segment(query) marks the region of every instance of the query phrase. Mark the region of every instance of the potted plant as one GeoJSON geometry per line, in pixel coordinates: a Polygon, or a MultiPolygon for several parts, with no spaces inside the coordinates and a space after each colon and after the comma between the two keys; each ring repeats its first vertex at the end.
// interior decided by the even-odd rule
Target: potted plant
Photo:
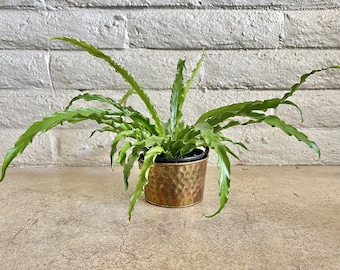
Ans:
{"type": "Polygon", "coordinates": [[[169,119],[165,122],[161,120],[149,98],[129,72],[117,63],[110,57],[92,45],[82,40],[62,36],[52,38],[52,40],[60,40],[70,43],[83,49],[92,55],[107,62],[131,87],[119,102],[101,95],[87,93],[76,96],[70,102],[64,111],[57,111],[32,124],[18,139],[13,148],[8,151],[4,159],[0,181],[4,179],[7,168],[14,158],[21,154],[38,133],[45,132],[65,122],[73,124],[81,121],[92,120],[102,125],[95,132],[113,132],[115,136],[112,142],[110,155],[112,166],[116,157],[117,163],[123,166],[125,189],[128,190],[129,177],[134,164],[139,161],[140,171],[134,191],[130,201],[128,212],[129,221],[137,201],[145,190],[148,202],[165,206],[180,206],[193,204],[201,200],[204,187],[204,180],[209,148],[217,153],[218,161],[218,168],[220,173],[218,181],[220,191],[219,196],[219,207],[216,212],[205,217],[212,217],[218,214],[227,204],[230,184],[230,156],[237,158],[236,154],[227,146],[231,143],[246,148],[242,142],[235,142],[224,135],[223,131],[234,126],[263,123],[276,127],[310,147],[320,156],[320,151],[316,143],[312,141],[302,132],[273,115],[266,114],[267,110],[283,105],[295,106],[301,113],[300,108],[289,99],[311,74],[331,68],[340,68],[340,66],[334,66],[312,71],[302,76],[299,82],[292,86],[289,91],[280,98],[242,102],[228,105],[211,110],[200,116],[194,124],[188,125],[182,119],[182,108],[187,94],[203,61],[204,51],[192,72],[189,80],[184,83],[183,72],[185,65],[185,60],[178,60],[177,71],[172,88],[169,119]],[[145,105],[150,116],[143,115],[131,106],[127,106],[126,102],[131,95],[138,95],[145,105]],[[78,100],[89,101],[98,101],[109,105],[108,109],[91,108],[73,108],[72,104],[78,100]],[[125,142],[117,151],[119,142],[125,142]],[[176,193],[183,197],[174,199],[176,193]],[[194,182],[197,175],[198,183],[194,182]],[[173,193],[167,195],[167,190],[173,193]],[[239,120],[240,115],[244,121],[239,120]]]}

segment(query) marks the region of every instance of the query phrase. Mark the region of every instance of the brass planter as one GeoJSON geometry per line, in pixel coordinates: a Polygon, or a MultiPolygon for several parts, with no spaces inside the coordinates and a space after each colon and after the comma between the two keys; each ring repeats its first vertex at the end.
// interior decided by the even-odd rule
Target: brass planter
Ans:
{"type": "Polygon", "coordinates": [[[148,179],[148,183],[145,187],[145,197],[146,201],[157,206],[170,207],[183,207],[192,205],[200,202],[203,198],[207,164],[208,157],[207,156],[202,159],[196,161],[177,163],[156,163],[150,170],[148,179]]]}

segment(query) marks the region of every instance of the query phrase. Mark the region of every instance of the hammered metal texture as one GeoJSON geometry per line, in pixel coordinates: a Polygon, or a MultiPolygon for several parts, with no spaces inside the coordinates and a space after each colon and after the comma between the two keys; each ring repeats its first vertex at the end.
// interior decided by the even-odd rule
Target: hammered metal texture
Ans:
{"type": "Polygon", "coordinates": [[[182,207],[192,205],[202,200],[203,198],[205,180],[206,174],[207,162],[208,158],[206,158],[198,161],[185,163],[156,163],[150,170],[148,179],[148,183],[145,187],[145,197],[147,202],[160,206],[169,207],[182,207]]]}

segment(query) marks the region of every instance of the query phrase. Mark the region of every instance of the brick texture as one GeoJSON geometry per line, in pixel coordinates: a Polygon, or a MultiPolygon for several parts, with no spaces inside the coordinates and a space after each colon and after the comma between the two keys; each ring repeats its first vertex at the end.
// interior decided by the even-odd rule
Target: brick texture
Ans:
{"type": "Polygon", "coordinates": [[[313,47],[326,48],[339,48],[340,46],[339,34],[340,24],[339,10],[328,10],[326,17],[323,10],[314,10],[310,11],[290,11],[285,13],[285,29],[284,31],[285,35],[283,43],[285,47],[290,47],[309,48],[313,47]]]}
{"type": "MultiPolygon", "coordinates": [[[[2,158],[19,136],[31,123],[56,110],[63,110],[72,97],[84,92],[99,93],[119,100],[129,86],[105,63],[74,47],[58,41],[48,42],[49,38],[58,35],[69,35],[89,41],[106,52],[130,71],[149,95],[163,120],[168,118],[170,90],[176,71],[176,65],[179,58],[186,58],[187,78],[200,56],[202,48],[206,48],[205,61],[193,85],[184,108],[185,119],[192,123],[205,111],[234,102],[281,97],[304,73],[330,65],[340,64],[339,19],[340,5],[338,0],[322,1],[264,0],[260,1],[240,0],[187,0],[183,1],[147,0],[132,1],[128,0],[113,1],[103,0],[5,0],[0,2],[0,140],[0,154],[2,158]]],[[[251,151],[234,149],[240,155],[243,164],[273,165],[278,164],[319,164],[340,165],[340,124],[338,112],[340,96],[339,71],[327,71],[308,80],[301,90],[296,93],[292,100],[301,106],[304,113],[304,123],[295,108],[286,106],[271,112],[306,132],[321,147],[322,156],[319,160],[310,148],[277,130],[264,125],[235,128],[227,131],[226,135],[237,141],[244,141],[251,151]]],[[[108,156],[112,134],[97,134],[92,139],[87,138],[97,126],[92,121],[58,128],[36,138],[24,154],[14,161],[13,165],[57,165],[107,165],[110,161],[108,156]]],[[[136,96],[132,96],[129,103],[145,114],[146,109],[136,96]]],[[[105,107],[105,104],[91,103],[91,106],[105,107]]],[[[84,102],[77,102],[75,106],[85,106],[84,102]]],[[[213,154],[209,162],[217,163],[213,154]]]]}
{"type": "Polygon", "coordinates": [[[238,49],[261,48],[278,48],[283,21],[282,13],[274,11],[272,12],[267,11],[231,10],[164,10],[148,11],[129,13],[129,23],[130,43],[131,47],[143,47],[156,49],[167,48],[200,49],[205,46],[209,49],[238,49]]]}

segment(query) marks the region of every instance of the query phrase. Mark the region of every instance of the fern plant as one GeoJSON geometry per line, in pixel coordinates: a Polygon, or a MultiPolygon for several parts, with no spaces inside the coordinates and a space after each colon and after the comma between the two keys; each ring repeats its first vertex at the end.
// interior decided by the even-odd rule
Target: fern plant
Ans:
{"type": "Polygon", "coordinates": [[[334,66],[312,71],[300,77],[300,81],[291,87],[289,91],[280,98],[242,102],[224,106],[207,112],[200,116],[194,124],[188,125],[183,120],[182,108],[187,94],[202,64],[204,56],[204,51],[192,72],[189,80],[184,82],[183,73],[185,66],[185,60],[179,59],[170,101],[170,115],[167,121],[162,121],[146,93],[135,80],[131,74],[109,56],[105,54],[90,43],[69,37],[60,36],[52,38],[52,40],[61,40],[82,48],[90,54],[107,62],[131,87],[119,102],[101,95],[87,93],[76,96],[70,102],[64,111],[57,111],[32,124],[18,139],[13,148],[8,151],[4,159],[0,181],[4,179],[7,168],[14,158],[21,154],[37,134],[45,132],[65,122],[72,124],[87,120],[93,120],[102,126],[93,132],[111,132],[115,134],[111,147],[110,155],[112,167],[115,161],[122,166],[126,192],[129,185],[129,177],[134,164],[142,153],[144,158],[128,210],[128,218],[130,219],[136,203],[142,194],[145,186],[148,182],[149,169],[153,166],[158,155],[163,155],[167,157],[182,157],[200,147],[208,147],[216,152],[218,159],[218,168],[220,173],[218,183],[220,191],[219,196],[219,208],[213,213],[205,217],[212,217],[218,214],[225,206],[228,200],[230,184],[230,157],[238,157],[229,147],[230,144],[237,144],[241,147],[247,148],[242,142],[235,142],[224,135],[222,131],[236,126],[263,123],[276,127],[310,147],[320,156],[319,147],[304,134],[293,126],[286,123],[277,116],[266,114],[267,110],[283,105],[294,106],[301,112],[298,106],[289,99],[307,78],[314,73],[333,68],[340,68],[340,66],[334,66]],[[143,115],[131,106],[127,106],[126,102],[131,95],[138,95],[145,105],[149,113],[149,117],[143,115]],[[107,104],[107,109],[89,108],[73,108],[72,104],[78,100],[89,101],[97,101],[107,104]],[[118,151],[118,145],[121,141],[123,143],[118,151]],[[246,120],[241,122],[239,116],[246,120]]]}

